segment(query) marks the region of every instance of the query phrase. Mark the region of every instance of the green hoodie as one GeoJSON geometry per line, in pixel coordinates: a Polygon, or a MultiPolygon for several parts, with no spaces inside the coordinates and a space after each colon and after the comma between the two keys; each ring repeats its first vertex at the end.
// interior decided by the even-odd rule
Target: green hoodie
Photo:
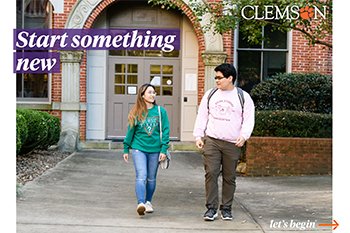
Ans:
{"type": "Polygon", "coordinates": [[[168,117],[166,111],[163,107],[160,107],[161,112],[162,126],[162,142],[160,142],[160,134],[159,117],[158,106],[154,105],[154,108],[148,109],[148,113],[143,123],[137,120],[137,124],[130,128],[130,124],[128,128],[127,134],[123,143],[124,145],[124,153],[129,153],[130,148],[139,150],[145,152],[150,153],[154,153],[158,152],[165,153],[169,147],[168,145],[169,141],[169,122],[168,117]]]}

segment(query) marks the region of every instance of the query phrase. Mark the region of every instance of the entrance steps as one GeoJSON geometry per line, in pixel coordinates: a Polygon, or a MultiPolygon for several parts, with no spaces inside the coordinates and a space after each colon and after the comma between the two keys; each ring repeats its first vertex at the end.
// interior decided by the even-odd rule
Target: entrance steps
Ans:
{"type": "MultiPolygon", "coordinates": [[[[93,149],[112,150],[123,150],[123,143],[121,142],[114,142],[111,140],[87,140],[89,141],[81,142],[79,144],[79,150],[89,150],[93,149]]],[[[196,147],[194,142],[174,142],[170,141],[169,146],[169,151],[201,151],[196,147]]]]}

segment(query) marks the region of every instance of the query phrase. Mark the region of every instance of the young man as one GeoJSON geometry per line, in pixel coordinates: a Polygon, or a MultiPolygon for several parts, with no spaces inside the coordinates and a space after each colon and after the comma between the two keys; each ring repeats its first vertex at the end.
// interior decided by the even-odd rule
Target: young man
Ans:
{"type": "Polygon", "coordinates": [[[207,91],[201,101],[197,117],[193,134],[196,141],[196,145],[199,149],[203,148],[204,158],[206,193],[206,204],[207,210],[204,216],[204,220],[214,220],[218,215],[217,210],[219,206],[218,189],[218,178],[222,165],[222,204],[220,205],[221,217],[226,220],[232,220],[231,208],[236,187],[236,177],[235,172],[238,160],[240,158],[241,148],[252,133],[254,126],[254,104],[249,94],[233,86],[236,79],[236,71],[233,65],[225,63],[215,67],[216,74],[215,78],[218,89],[212,94],[212,89],[207,91]],[[213,95],[208,99],[209,94],[213,95]],[[202,139],[204,136],[204,144],[202,139]]]}

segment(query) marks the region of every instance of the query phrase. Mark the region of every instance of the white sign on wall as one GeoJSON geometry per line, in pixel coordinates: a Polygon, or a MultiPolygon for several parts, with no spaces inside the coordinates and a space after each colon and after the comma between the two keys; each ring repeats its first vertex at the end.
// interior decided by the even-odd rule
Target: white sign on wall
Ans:
{"type": "Polygon", "coordinates": [[[185,90],[188,91],[196,91],[197,89],[197,75],[195,74],[186,74],[185,79],[185,90]]]}

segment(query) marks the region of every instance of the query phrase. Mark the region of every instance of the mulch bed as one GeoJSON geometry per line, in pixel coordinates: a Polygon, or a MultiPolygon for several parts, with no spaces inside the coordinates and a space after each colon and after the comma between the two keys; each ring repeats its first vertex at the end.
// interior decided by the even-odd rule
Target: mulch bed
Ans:
{"type": "Polygon", "coordinates": [[[42,174],[49,169],[55,167],[57,163],[58,163],[70,155],[72,153],[53,150],[36,149],[32,152],[26,155],[17,155],[16,166],[16,176],[17,184],[25,185],[27,182],[31,181],[42,174]]]}

